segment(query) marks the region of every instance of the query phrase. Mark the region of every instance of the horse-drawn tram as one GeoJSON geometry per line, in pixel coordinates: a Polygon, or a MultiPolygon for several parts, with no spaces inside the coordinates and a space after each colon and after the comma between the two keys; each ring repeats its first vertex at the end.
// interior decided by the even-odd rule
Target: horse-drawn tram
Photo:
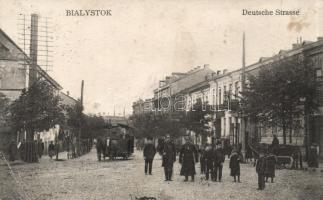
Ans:
{"type": "Polygon", "coordinates": [[[106,133],[99,138],[98,139],[98,146],[101,146],[101,150],[104,159],[107,157],[112,160],[120,158],[123,159],[127,159],[131,156],[134,151],[134,139],[133,130],[130,126],[122,124],[116,124],[118,125],[111,126],[106,128],[106,133]]]}

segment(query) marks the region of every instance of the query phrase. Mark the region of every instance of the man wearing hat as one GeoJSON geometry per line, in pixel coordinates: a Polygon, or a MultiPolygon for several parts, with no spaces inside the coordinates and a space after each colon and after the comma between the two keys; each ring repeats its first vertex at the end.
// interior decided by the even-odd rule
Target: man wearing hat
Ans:
{"type": "Polygon", "coordinates": [[[149,138],[148,136],[147,141],[143,150],[143,154],[145,162],[145,173],[147,176],[147,170],[149,173],[149,175],[152,175],[152,166],[154,157],[156,153],[156,149],[153,143],[153,140],[150,136],[149,138]]]}
{"type": "Polygon", "coordinates": [[[215,177],[215,181],[217,181],[221,182],[222,176],[223,162],[224,164],[225,159],[224,150],[223,150],[221,142],[217,142],[217,147],[215,151],[215,158],[214,167],[215,177]]]}
{"type": "Polygon", "coordinates": [[[188,176],[191,176],[192,180],[193,181],[194,181],[194,177],[196,173],[195,168],[195,163],[198,162],[198,154],[197,150],[191,140],[189,136],[185,136],[186,143],[182,146],[179,157],[180,164],[182,164],[180,175],[185,176],[185,182],[188,181],[188,176]]]}
{"type": "Polygon", "coordinates": [[[176,151],[174,143],[171,141],[170,136],[171,135],[167,134],[165,140],[162,151],[162,166],[164,167],[165,177],[165,181],[171,181],[173,170],[173,164],[176,160],[176,151]]]}

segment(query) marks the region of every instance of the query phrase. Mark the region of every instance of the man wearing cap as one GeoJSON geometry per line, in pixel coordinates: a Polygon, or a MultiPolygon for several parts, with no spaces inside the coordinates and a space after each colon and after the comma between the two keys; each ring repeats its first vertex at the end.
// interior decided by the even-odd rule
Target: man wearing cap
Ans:
{"type": "Polygon", "coordinates": [[[176,151],[174,143],[171,141],[170,136],[171,135],[167,134],[165,140],[162,151],[162,166],[164,167],[165,177],[165,181],[171,181],[173,170],[173,164],[176,160],[176,151]]]}
{"type": "Polygon", "coordinates": [[[221,142],[218,142],[217,145],[217,147],[215,151],[215,160],[214,165],[215,181],[219,180],[217,181],[221,182],[222,176],[223,162],[224,164],[225,158],[224,151],[222,147],[221,142]]]}
{"type": "Polygon", "coordinates": [[[191,176],[192,180],[193,181],[194,181],[194,177],[196,173],[195,168],[195,163],[198,162],[198,154],[197,150],[188,135],[185,137],[186,143],[182,146],[179,157],[180,164],[182,164],[180,175],[185,176],[185,182],[188,181],[188,176],[191,176]]]}
{"type": "Polygon", "coordinates": [[[152,166],[154,157],[156,153],[156,149],[153,143],[153,141],[151,137],[148,137],[147,139],[147,143],[146,143],[144,148],[143,150],[143,154],[145,161],[145,173],[147,176],[147,170],[149,173],[149,175],[152,175],[152,166]]]}

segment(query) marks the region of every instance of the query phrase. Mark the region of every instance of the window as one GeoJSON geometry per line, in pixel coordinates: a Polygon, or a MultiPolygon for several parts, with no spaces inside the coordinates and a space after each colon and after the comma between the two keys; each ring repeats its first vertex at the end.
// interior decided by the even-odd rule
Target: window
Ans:
{"type": "Polygon", "coordinates": [[[322,79],[322,70],[319,68],[317,68],[316,71],[316,78],[321,79],[322,79]]]}
{"type": "Polygon", "coordinates": [[[221,96],[221,89],[219,89],[219,104],[223,103],[222,102],[221,99],[222,101],[221,96]]]}
{"type": "Polygon", "coordinates": [[[229,94],[229,99],[233,98],[232,97],[232,84],[229,84],[229,92],[228,96],[229,94]]]}
{"type": "Polygon", "coordinates": [[[239,83],[237,80],[235,83],[235,96],[237,99],[239,92],[239,83]]]}
{"type": "Polygon", "coordinates": [[[213,93],[212,97],[213,99],[212,100],[212,104],[215,105],[215,89],[213,89],[213,93]]]}
{"type": "Polygon", "coordinates": [[[224,133],[223,131],[223,136],[227,135],[226,134],[226,118],[223,118],[223,124],[224,130],[223,128],[224,133]]]}

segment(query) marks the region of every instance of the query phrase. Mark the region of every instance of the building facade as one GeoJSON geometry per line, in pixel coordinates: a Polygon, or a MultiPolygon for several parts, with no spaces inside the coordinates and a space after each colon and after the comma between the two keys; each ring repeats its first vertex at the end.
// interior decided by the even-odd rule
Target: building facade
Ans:
{"type": "Polygon", "coordinates": [[[275,55],[271,57],[261,57],[258,62],[237,70],[229,72],[226,70],[213,72],[206,64],[203,68],[199,67],[186,73],[182,73],[180,77],[172,76],[166,77],[166,79],[161,81],[158,88],[154,90],[154,104],[156,111],[174,111],[174,104],[177,102],[175,98],[181,97],[180,102],[185,102],[185,110],[189,111],[199,98],[204,103],[208,103],[211,107],[213,111],[213,123],[211,125],[214,137],[232,145],[241,145],[244,151],[249,142],[271,143],[274,135],[278,135],[278,138],[282,144],[282,130],[278,127],[265,127],[258,123],[253,122],[243,116],[239,108],[240,104],[241,94],[243,87],[243,79],[249,75],[257,75],[260,69],[276,61],[294,56],[303,56],[308,59],[312,60],[312,63],[315,67],[316,71],[315,75],[319,85],[317,89],[318,110],[314,113],[299,121],[302,127],[292,131],[292,141],[287,141],[287,144],[297,145],[303,147],[316,143],[319,147],[320,158],[323,159],[323,63],[323,38],[319,37],[316,42],[305,41],[297,44],[293,44],[291,49],[287,50],[281,50],[275,55]]]}

